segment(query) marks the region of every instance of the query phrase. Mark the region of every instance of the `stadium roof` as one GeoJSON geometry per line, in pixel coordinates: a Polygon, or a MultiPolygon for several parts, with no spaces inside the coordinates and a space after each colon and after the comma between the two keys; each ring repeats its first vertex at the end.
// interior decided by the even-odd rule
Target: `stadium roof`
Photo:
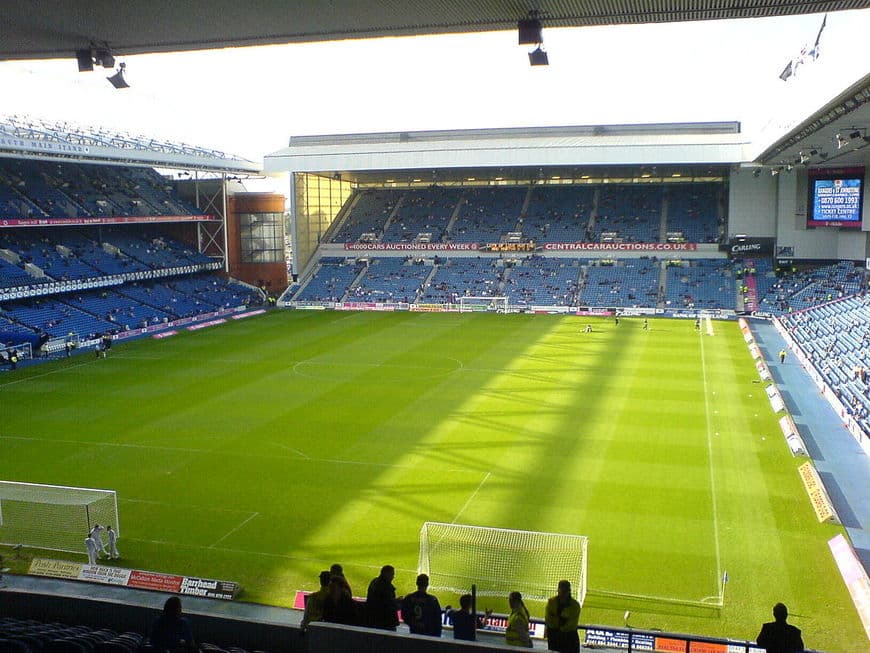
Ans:
{"type": "Polygon", "coordinates": [[[433,2],[421,0],[331,0],[327,2],[296,0],[277,2],[270,0],[191,0],[173,3],[127,2],[112,0],[90,0],[87,4],[65,0],[43,0],[33,5],[26,3],[6,8],[0,35],[0,60],[74,57],[75,50],[106,44],[116,55],[370,37],[510,30],[532,9],[538,10],[544,27],[562,27],[764,17],[870,8],[870,0],[472,0],[433,2]]]}
{"type": "Polygon", "coordinates": [[[870,116],[870,73],[861,79],[784,134],[776,135],[776,142],[763,144],[764,150],[754,157],[757,162],[773,166],[800,163],[802,153],[809,158],[806,165],[835,165],[839,166],[870,165],[870,116]]]}
{"type": "Polygon", "coordinates": [[[137,135],[96,128],[19,116],[0,117],[0,157],[31,158],[54,158],[104,164],[110,163],[240,174],[259,173],[260,166],[250,161],[219,151],[137,135]]]}
{"type": "Polygon", "coordinates": [[[288,147],[267,156],[264,165],[268,172],[286,171],[327,172],[340,175],[347,181],[377,183],[389,179],[403,182],[466,181],[501,178],[519,180],[550,178],[577,179],[595,169],[595,174],[625,175],[625,166],[632,166],[639,177],[641,166],[657,167],[657,176],[699,176],[722,175],[722,168],[745,159],[749,143],[736,122],[713,122],[634,125],[600,125],[588,126],[409,132],[292,137],[288,147]]]}

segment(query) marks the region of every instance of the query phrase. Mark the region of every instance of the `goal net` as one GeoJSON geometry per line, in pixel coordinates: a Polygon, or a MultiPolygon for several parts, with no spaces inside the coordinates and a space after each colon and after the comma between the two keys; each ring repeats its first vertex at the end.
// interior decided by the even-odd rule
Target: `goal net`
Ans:
{"type": "Polygon", "coordinates": [[[571,581],[573,594],[582,605],[586,594],[587,536],[516,530],[434,522],[425,522],[421,530],[418,572],[430,576],[430,589],[465,594],[472,584],[477,584],[477,594],[484,596],[506,596],[512,591],[519,591],[525,599],[543,601],[556,594],[558,582],[563,579],[571,581]]]}
{"type": "Polygon", "coordinates": [[[459,296],[459,312],[487,312],[508,313],[508,299],[504,296],[491,297],[477,296],[459,296]]]}
{"type": "Polygon", "coordinates": [[[93,524],[110,525],[120,534],[116,492],[105,490],[4,481],[0,481],[0,544],[15,545],[58,551],[84,552],[84,541],[93,524]]]}

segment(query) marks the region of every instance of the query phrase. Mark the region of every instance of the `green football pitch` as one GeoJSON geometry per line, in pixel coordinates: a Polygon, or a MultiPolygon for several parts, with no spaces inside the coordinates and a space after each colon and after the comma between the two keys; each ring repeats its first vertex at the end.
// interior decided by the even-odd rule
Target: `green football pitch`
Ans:
{"type": "MultiPolygon", "coordinates": [[[[394,564],[399,594],[413,589],[420,527],[425,520],[588,535],[588,594],[581,621],[622,626],[624,611],[632,610],[631,626],[753,639],[776,601],[786,602],[809,647],[841,652],[866,650],[866,637],[826,544],[842,528],[817,522],[777,424],[736,323],[713,322],[713,335],[695,332],[693,321],[651,320],[648,333],[637,319],[609,320],[543,315],[372,313],[284,311],[158,341],[146,340],[117,345],[105,360],[86,355],[1,375],[0,479],[114,489],[118,494],[123,564],[136,568],[239,581],[246,601],[291,606],[296,589],[314,589],[319,570],[341,561],[357,596],[383,564],[394,564]],[[721,607],[722,575],[729,574],[721,607]]],[[[506,610],[506,601],[482,599],[490,608],[506,610]]]]}

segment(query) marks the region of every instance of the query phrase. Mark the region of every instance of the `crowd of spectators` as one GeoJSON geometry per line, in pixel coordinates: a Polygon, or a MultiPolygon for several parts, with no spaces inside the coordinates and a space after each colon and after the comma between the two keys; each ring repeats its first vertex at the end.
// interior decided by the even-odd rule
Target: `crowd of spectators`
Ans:
{"type": "Polygon", "coordinates": [[[781,322],[848,412],[862,427],[870,438],[870,351],[870,293],[864,292],[859,294],[802,311],[781,316],[781,322]]]}

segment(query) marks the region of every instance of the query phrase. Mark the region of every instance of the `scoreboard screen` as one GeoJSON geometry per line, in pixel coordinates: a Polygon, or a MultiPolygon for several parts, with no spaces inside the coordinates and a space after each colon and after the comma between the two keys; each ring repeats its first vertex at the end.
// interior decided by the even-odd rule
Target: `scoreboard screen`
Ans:
{"type": "Polygon", "coordinates": [[[862,225],[864,168],[843,168],[841,169],[809,169],[808,174],[808,206],[807,227],[821,227],[825,226],[860,229],[862,225]]]}

